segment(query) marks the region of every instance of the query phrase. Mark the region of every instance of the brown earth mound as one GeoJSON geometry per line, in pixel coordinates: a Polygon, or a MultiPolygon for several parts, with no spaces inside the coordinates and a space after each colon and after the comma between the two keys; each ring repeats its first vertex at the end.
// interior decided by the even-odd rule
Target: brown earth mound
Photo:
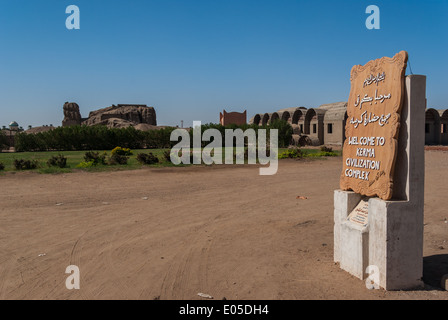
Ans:
{"type": "Polygon", "coordinates": [[[40,126],[38,127],[34,127],[27,130],[24,132],[30,134],[30,133],[35,134],[43,132],[46,132],[54,129],[56,127],[50,126],[40,126]]]}
{"type": "Polygon", "coordinates": [[[112,124],[116,126],[124,125],[125,126],[141,124],[157,125],[156,116],[154,108],[141,105],[119,105],[117,106],[113,105],[113,106],[95,111],[90,112],[88,119],[82,122],[82,124],[88,125],[107,124],[105,125],[112,123],[109,120],[113,119],[112,124]],[[122,119],[122,122],[117,121],[114,119],[122,119]]]}
{"type": "Polygon", "coordinates": [[[155,108],[144,105],[128,105],[120,104],[90,112],[89,117],[87,118],[82,118],[79,110],[79,106],[75,103],[66,102],[63,107],[64,114],[64,118],[62,122],[62,126],[83,125],[91,126],[94,125],[105,125],[111,128],[121,128],[143,124],[151,126],[156,126],[157,124],[155,108]]]}

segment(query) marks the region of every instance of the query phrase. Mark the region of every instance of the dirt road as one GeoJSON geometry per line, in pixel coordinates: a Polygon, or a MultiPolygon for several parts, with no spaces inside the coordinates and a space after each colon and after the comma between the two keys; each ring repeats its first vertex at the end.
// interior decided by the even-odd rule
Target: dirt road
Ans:
{"type": "Polygon", "coordinates": [[[341,270],[333,262],[333,190],[338,188],[341,158],[311,161],[281,160],[278,173],[273,176],[259,176],[257,167],[231,167],[168,168],[98,173],[83,172],[60,175],[41,175],[33,173],[8,174],[1,176],[0,213],[0,299],[202,299],[196,294],[205,293],[217,299],[358,299],[448,299],[448,293],[437,288],[441,273],[448,273],[448,237],[447,210],[448,152],[426,151],[425,231],[425,291],[387,292],[383,290],[367,290],[364,283],[341,270]],[[81,276],[80,290],[67,290],[65,269],[70,265],[79,266],[81,276]],[[309,199],[297,199],[298,195],[309,199]]]}

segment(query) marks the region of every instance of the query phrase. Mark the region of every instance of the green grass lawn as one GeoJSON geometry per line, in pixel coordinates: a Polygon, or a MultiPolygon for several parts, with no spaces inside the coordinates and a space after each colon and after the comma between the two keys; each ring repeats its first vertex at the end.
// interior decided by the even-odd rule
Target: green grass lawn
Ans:
{"type": "MultiPolygon", "coordinates": [[[[30,171],[42,173],[67,173],[75,170],[94,171],[132,170],[144,167],[175,167],[170,161],[166,161],[163,154],[166,149],[145,149],[143,150],[132,150],[133,155],[129,157],[128,164],[126,165],[100,165],[93,167],[80,169],[75,167],[80,163],[84,161],[84,157],[85,151],[69,151],[47,152],[29,152],[7,153],[0,153],[0,163],[3,163],[5,167],[4,172],[12,172],[17,171],[14,167],[13,163],[15,159],[36,160],[39,162],[39,168],[30,171]],[[136,157],[138,153],[150,153],[150,152],[159,158],[159,163],[150,166],[142,165],[137,161],[136,157]],[[60,154],[64,155],[67,159],[67,168],[48,167],[47,163],[47,159],[60,154]]],[[[306,157],[317,158],[322,157],[321,151],[318,149],[301,149],[306,151],[306,157]]],[[[110,150],[104,151],[103,149],[100,153],[106,152],[110,156],[110,150]]],[[[286,150],[286,148],[282,149],[279,149],[279,154],[286,150]]],[[[336,155],[340,155],[341,153],[336,151],[336,155]]],[[[189,166],[182,164],[178,166],[189,166]]]]}

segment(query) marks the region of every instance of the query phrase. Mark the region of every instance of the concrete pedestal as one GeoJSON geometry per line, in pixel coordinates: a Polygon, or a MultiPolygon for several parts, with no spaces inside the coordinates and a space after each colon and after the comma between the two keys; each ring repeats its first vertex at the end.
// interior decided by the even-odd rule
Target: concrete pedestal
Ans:
{"type": "Polygon", "coordinates": [[[426,100],[425,96],[426,82],[426,77],[417,75],[406,76],[406,95],[402,112],[400,129],[398,141],[398,150],[394,176],[393,201],[386,201],[376,198],[369,198],[368,219],[367,226],[363,227],[348,220],[348,216],[361,200],[361,195],[348,191],[336,190],[334,194],[334,261],[340,263],[341,268],[361,279],[367,279],[366,270],[368,266],[375,266],[379,272],[379,286],[387,290],[402,290],[411,289],[422,286],[423,266],[423,222],[424,200],[424,131],[426,100]]]}

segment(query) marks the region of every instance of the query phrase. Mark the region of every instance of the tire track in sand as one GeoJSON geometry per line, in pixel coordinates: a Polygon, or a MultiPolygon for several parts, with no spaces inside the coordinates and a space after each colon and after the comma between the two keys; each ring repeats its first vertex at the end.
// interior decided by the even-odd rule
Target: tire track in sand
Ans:
{"type": "Polygon", "coordinates": [[[160,290],[160,297],[165,300],[168,299],[193,299],[197,297],[197,293],[209,290],[208,285],[208,266],[210,249],[213,244],[213,240],[208,238],[215,232],[216,228],[210,228],[213,221],[210,221],[192,230],[185,241],[185,245],[178,248],[163,278],[160,290]]]}
{"type": "Polygon", "coordinates": [[[0,249],[0,300],[4,300],[6,297],[6,289],[7,285],[6,283],[9,278],[13,268],[15,257],[14,255],[11,255],[11,253],[6,251],[7,250],[0,249]]]}
{"type": "MultiPolygon", "coordinates": [[[[81,258],[82,256],[82,250],[84,242],[84,238],[88,231],[85,231],[75,242],[72,247],[71,253],[70,254],[69,265],[73,265],[79,267],[80,277],[80,290],[73,290],[84,300],[92,300],[93,296],[88,289],[89,287],[84,285],[85,271],[82,268],[81,258]]],[[[66,273],[66,277],[70,276],[66,273]]]]}

